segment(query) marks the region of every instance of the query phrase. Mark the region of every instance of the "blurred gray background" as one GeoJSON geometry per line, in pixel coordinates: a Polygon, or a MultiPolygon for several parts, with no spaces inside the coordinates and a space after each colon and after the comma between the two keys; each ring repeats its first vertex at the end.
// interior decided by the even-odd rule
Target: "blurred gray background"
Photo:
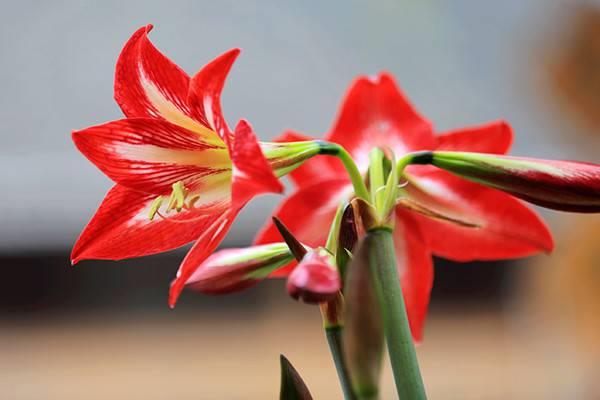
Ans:
{"type": "MultiPolygon", "coordinates": [[[[85,262],[73,270],[67,265],[70,248],[112,183],[76,150],[70,139],[70,131],[123,117],[112,97],[115,61],[125,41],[140,25],[155,24],[150,38],[159,49],[191,74],[228,48],[241,47],[244,51],[231,72],[223,97],[224,112],[231,125],[240,118],[249,118],[261,139],[269,140],[288,128],[319,136],[330,129],[347,86],[358,75],[390,70],[417,107],[441,131],[503,118],[512,123],[516,136],[512,154],[600,162],[600,137],[594,111],[586,115],[578,109],[597,110],[599,86],[592,86],[593,95],[584,94],[599,70],[598,31],[574,36],[585,13],[594,13],[600,2],[541,0],[515,1],[295,1],[3,1],[0,16],[0,171],[0,260],[4,274],[0,308],[0,350],[0,394],[6,399],[75,398],[262,398],[275,398],[278,351],[295,354],[320,393],[339,399],[329,362],[300,352],[297,344],[273,341],[273,347],[248,349],[243,344],[268,337],[274,316],[299,312],[291,336],[304,335],[305,319],[312,323],[306,346],[323,346],[316,311],[290,302],[277,282],[227,300],[184,296],[182,310],[166,310],[166,290],[183,252],[122,263],[85,262]],[[257,365],[256,370],[245,372],[244,389],[233,384],[215,389],[216,382],[226,382],[231,367],[210,343],[203,343],[192,333],[180,334],[188,325],[212,340],[239,344],[231,355],[239,367],[257,365]],[[569,49],[589,40],[591,50],[577,51],[591,67],[583,78],[574,73],[584,100],[560,83],[572,54],[569,49]],[[230,318],[242,323],[236,329],[249,335],[221,337],[215,329],[231,330],[230,318]],[[173,352],[157,353],[159,346],[173,346],[173,352]],[[285,309],[272,312],[273,302],[285,309]],[[133,342],[139,351],[126,351],[133,342]]],[[[456,265],[438,264],[432,326],[440,326],[421,350],[431,377],[430,391],[444,398],[570,398],[546,396],[545,388],[525,394],[507,383],[523,373],[522,364],[476,357],[491,346],[500,358],[506,349],[493,346],[510,339],[475,341],[505,325],[506,293],[515,293],[524,281],[513,273],[525,264],[456,265]],[[440,366],[453,366],[454,355],[432,351],[465,344],[474,336],[473,368],[444,374],[440,366]],[[491,306],[465,323],[474,328],[463,333],[463,320],[452,320],[491,299],[491,306]],[[485,374],[474,382],[460,376],[474,372],[485,374]],[[490,385],[502,386],[497,395],[488,392],[490,385]]],[[[269,195],[247,206],[223,245],[247,245],[279,199],[269,195]]],[[[546,212],[552,227],[562,234],[569,216],[546,212]]],[[[560,388],[577,386],[579,374],[560,388]]],[[[548,377],[541,373],[538,384],[548,377]]]]}
{"type": "MultiPolygon", "coordinates": [[[[145,1],[59,1],[45,2],[25,1],[6,3],[0,18],[1,77],[0,114],[3,141],[0,148],[1,184],[5,192],[0,201],[0,250],[70,247],[111,183],[76,151],[69,136],[72,130],[123,117],[112,97],[114,65],[123,44],[137,28],[151,22],[156,26],[150,37],[158,48],[191,74],[213,58],[232,46],[244,49],[231,74],[223,96],[225,115],[232,124],[242,117],[250,120],[262,139],[270,139],[288,128],[319,135],[330,129],[342,97],[351,80],[361,74],[374,74],[383,70],[391,71],[418,108],[442,130],[504,118],[511,122],[517,135],[513,153],[539,156],[582,157],[569,136],[570,126],[553,115],[553,103],[539,104],[539,98],[547,96],[537,80],[536,64],[541,56],[535,42],[543,39],[545,24],[556,30],[562,8],[574,6],[574,2],[540,1],[511,1],[498,4],[469,1],[435,2],[393,1],[364,2],[198,1],[153,2],[145,1]]],[[[277,199],[269,198],[253,204],[237,225],[231,237],[246,243],[277,199]]]]}

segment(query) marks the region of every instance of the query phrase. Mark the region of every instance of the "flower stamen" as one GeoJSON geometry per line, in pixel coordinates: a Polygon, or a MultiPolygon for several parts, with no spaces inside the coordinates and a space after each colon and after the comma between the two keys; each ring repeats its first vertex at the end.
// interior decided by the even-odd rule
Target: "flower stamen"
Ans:
{"type": "Polygon", "coordinates": [[[150,207],[149,216],[148,215],[150,221],[152,221],[157,213],[163,202],[163,196],[158,196],[158,197],[154,199],[150,207]]]}
{"type": "Polygon", "coordinates": [[[177,213],[181,211],[185,203],[185,199],[187,191],[182,181],[178,181],[172,185],[172,191],[167,208],[167,211],[172,211],[170,210],[176,209],[177,213]]]}
{"type": "MultiPolygon", "coordinates": [[[[166,220],[169,218],[168,212],[175,211],[178,213],[185,209],[187,211],[196,209],[195,205],[200,198],[200,195],[195,194],[186,199],[189,195],[189,191],[185,186],[181,180],[172,185],[172,191],[170,195],[166,206],[161,213],[160,210],[164,203],[164,197],[160,196],[156,197],[151,204],[148,216],[149,220],[153,220],[156,215],[166,220]]],[[[175,222],[186,222],[195,220],[196,218],[189,220],[180,220],[175,222]]]]}

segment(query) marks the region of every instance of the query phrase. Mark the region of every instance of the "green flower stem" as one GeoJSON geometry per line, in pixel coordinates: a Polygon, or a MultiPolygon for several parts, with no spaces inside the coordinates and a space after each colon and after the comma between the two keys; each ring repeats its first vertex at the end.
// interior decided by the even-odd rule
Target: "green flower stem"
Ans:
{"type": "Polygon", "coordinates": [[[367,233],[365,240],[368,247],[370,268],[373,279],[373,283],[378,300],[384,325],[384,330],[389,354],[398,395],[401,400],[426,400],[426,394],[419,367],[405,307],[402,290],[399,283],[393,239],[391,230],[384,228],[375,228],[367,233]]]}
{"type": "MultiPolygon", "coordinates": [[[[344,395],[345,400],[358,400],[353,392],[351,380],[342,346],[343,317],[344,303],[343,295],[339,291],[337,296],[328,302],[320,303],[320,310],[322,315],[323,325],[330,350],[344,395]]],[[[286,234],[291,235],[285,226],[275,217],[274,222],[284,237],[285,240],[286,234]]],[[[305,252],[293,252],[294,256],[298,262],[302,261],[305,252]]],[[[343,212],[339,212],[340,216],[335,218],[339,226],[339,221],[343,212]]],[[[334,239],[329,238],[328,244],[334,245],[329,241],[334,239]]],[[[291,240],[296,240],[292,235],[291,240]]],[[[330,230],[335,231],[334,226],[330,230]]],[[[339,209],[343,210],[342,204],[339,209]]],[[[289,244],[288,240],[285,242],[289,244]]]]}
{"type": "Polygon", "coordinates": [[[345,357],[342,346],[342,335],[343,327],[339,325],[335,326],[329,326],[325,327],[325,331],[330,350],[335,364],[339,380],[341,385],[345,400],[358,400],[353,390],[345,357]]]}
{"type": "MultiPolygon", "coordinates": [[[[357,400],[353,390],[350,376],[342,345],[342,337],[343,327],[342,323],[343,305],[343,297],[340,292],[337,298],[325,304],[321,305],[321,309],[327,341],[332,355],[345,400],[357,400]]],[[[341,202],[338,207],[333,221],[331,226],[326,244],[326,249],[335,254],[337,250],[339,233],[340,226],[346,204],[345,202],[341,202]]],[[[343,276],[343,270],[339,272],[343,276]]]]}
{"type": "Polygon", "coordinates": [[[369,201],[369,193],[367,189],[362,176],[350,154],[341,146],[337,144],[323,141],[320,142],[321,147],[320,154],[336,156],[343,164],[351,180],[356,195],[366,201],[369,201]]]}

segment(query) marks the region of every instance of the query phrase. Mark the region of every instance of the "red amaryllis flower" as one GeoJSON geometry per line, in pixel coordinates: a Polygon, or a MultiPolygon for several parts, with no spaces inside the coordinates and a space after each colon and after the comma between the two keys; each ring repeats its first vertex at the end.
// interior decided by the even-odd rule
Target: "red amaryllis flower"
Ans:
{"type": "MultiPolygon", "coordinates": [[[[127,118],[73,132],[73,139],[78,149],[117,184],[110,191],[74,246],[71,257],[73,263],[86,259],[122,259],[166,251],[197,240],[180,267],[170,292],[169,303],[173,306],[186,281],[205,258],[209,256],[225,235],[237,213],[251,197],[264,192],[282,192],[282,186],[274,174],[249,124],[242,120],[232,132],[221,113],[220,96],[227,74],[240,51],[231,50],[212,61],[191,78],[155,48],[146,36],[153,26],[148,25],[134,33],[118,58],[115,77],[115,98],[127,118]]],[[[290,167],[278,158],[277,165],[290,167]]]]}
{"type": "MultiPolygon", "coordinates": [[[[407,185],[400,190],[404,201],[399,202],[395,212],[396,221],[394,234],[398,260],[398,268],[413,336],[417,340],[421,340],[433,279],[432,254],[458,261],[501,259],[520,257],[551,250],[553,245],[549,231],[537,214],[509,195],[459,178],[449,173],[430,166],[409,166],[405,171],[407,185]]],[[[390,75],[382,74],[375,78],[361,77],[354,82],[346,96],[337,120],[326,139],[341,145],[350,153],[362,172],[366,172],[369,162],[369,153],[375,146],[391,150],[398,157],[409,152],[424,150],[464,151],[503,154],[507,152],[512,141],[512,129],[504,122],[494,122],[484,125],[435,135],[431,123],[421,116],[403,95],[390,75]]],[[[341,201],[352,196],[353,190],[340,162],[330,157],[317,157],[291,173],[291,178],[299,189],[282,203],[275,213],[303,243],[313,247],[323,245],[336,208],[341,201]]],[[[256,243],[278,242],[279,236],[273,224],[269,222],[258,235],[256,243]]],[[[282,136],[282,141],[309,140],[310,138],[294,132],[288,132],[282,136]]]]}

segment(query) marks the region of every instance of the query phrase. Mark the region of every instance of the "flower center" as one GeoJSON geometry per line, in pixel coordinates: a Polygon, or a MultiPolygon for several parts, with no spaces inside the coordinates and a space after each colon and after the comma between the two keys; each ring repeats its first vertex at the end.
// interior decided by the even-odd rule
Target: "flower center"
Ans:
{"type": "Polygon", "coordinates": [[[190,210],[194,209],[195,203],[199,200],[200,196],[196,194],[190,196],[189,189],[188,191],[182,181],[178,181],[172,185],[172,191],[167,202],[165,207],[163,207],[165,200],[163,196],[159,196],[155,198],[151,205],[148,217],[152,221],[156,215],[162,218],[167,218],[160,210],[162,206],[164,214],[168,214],[173,212],[180,213],[183,209],[190,210]]]}

